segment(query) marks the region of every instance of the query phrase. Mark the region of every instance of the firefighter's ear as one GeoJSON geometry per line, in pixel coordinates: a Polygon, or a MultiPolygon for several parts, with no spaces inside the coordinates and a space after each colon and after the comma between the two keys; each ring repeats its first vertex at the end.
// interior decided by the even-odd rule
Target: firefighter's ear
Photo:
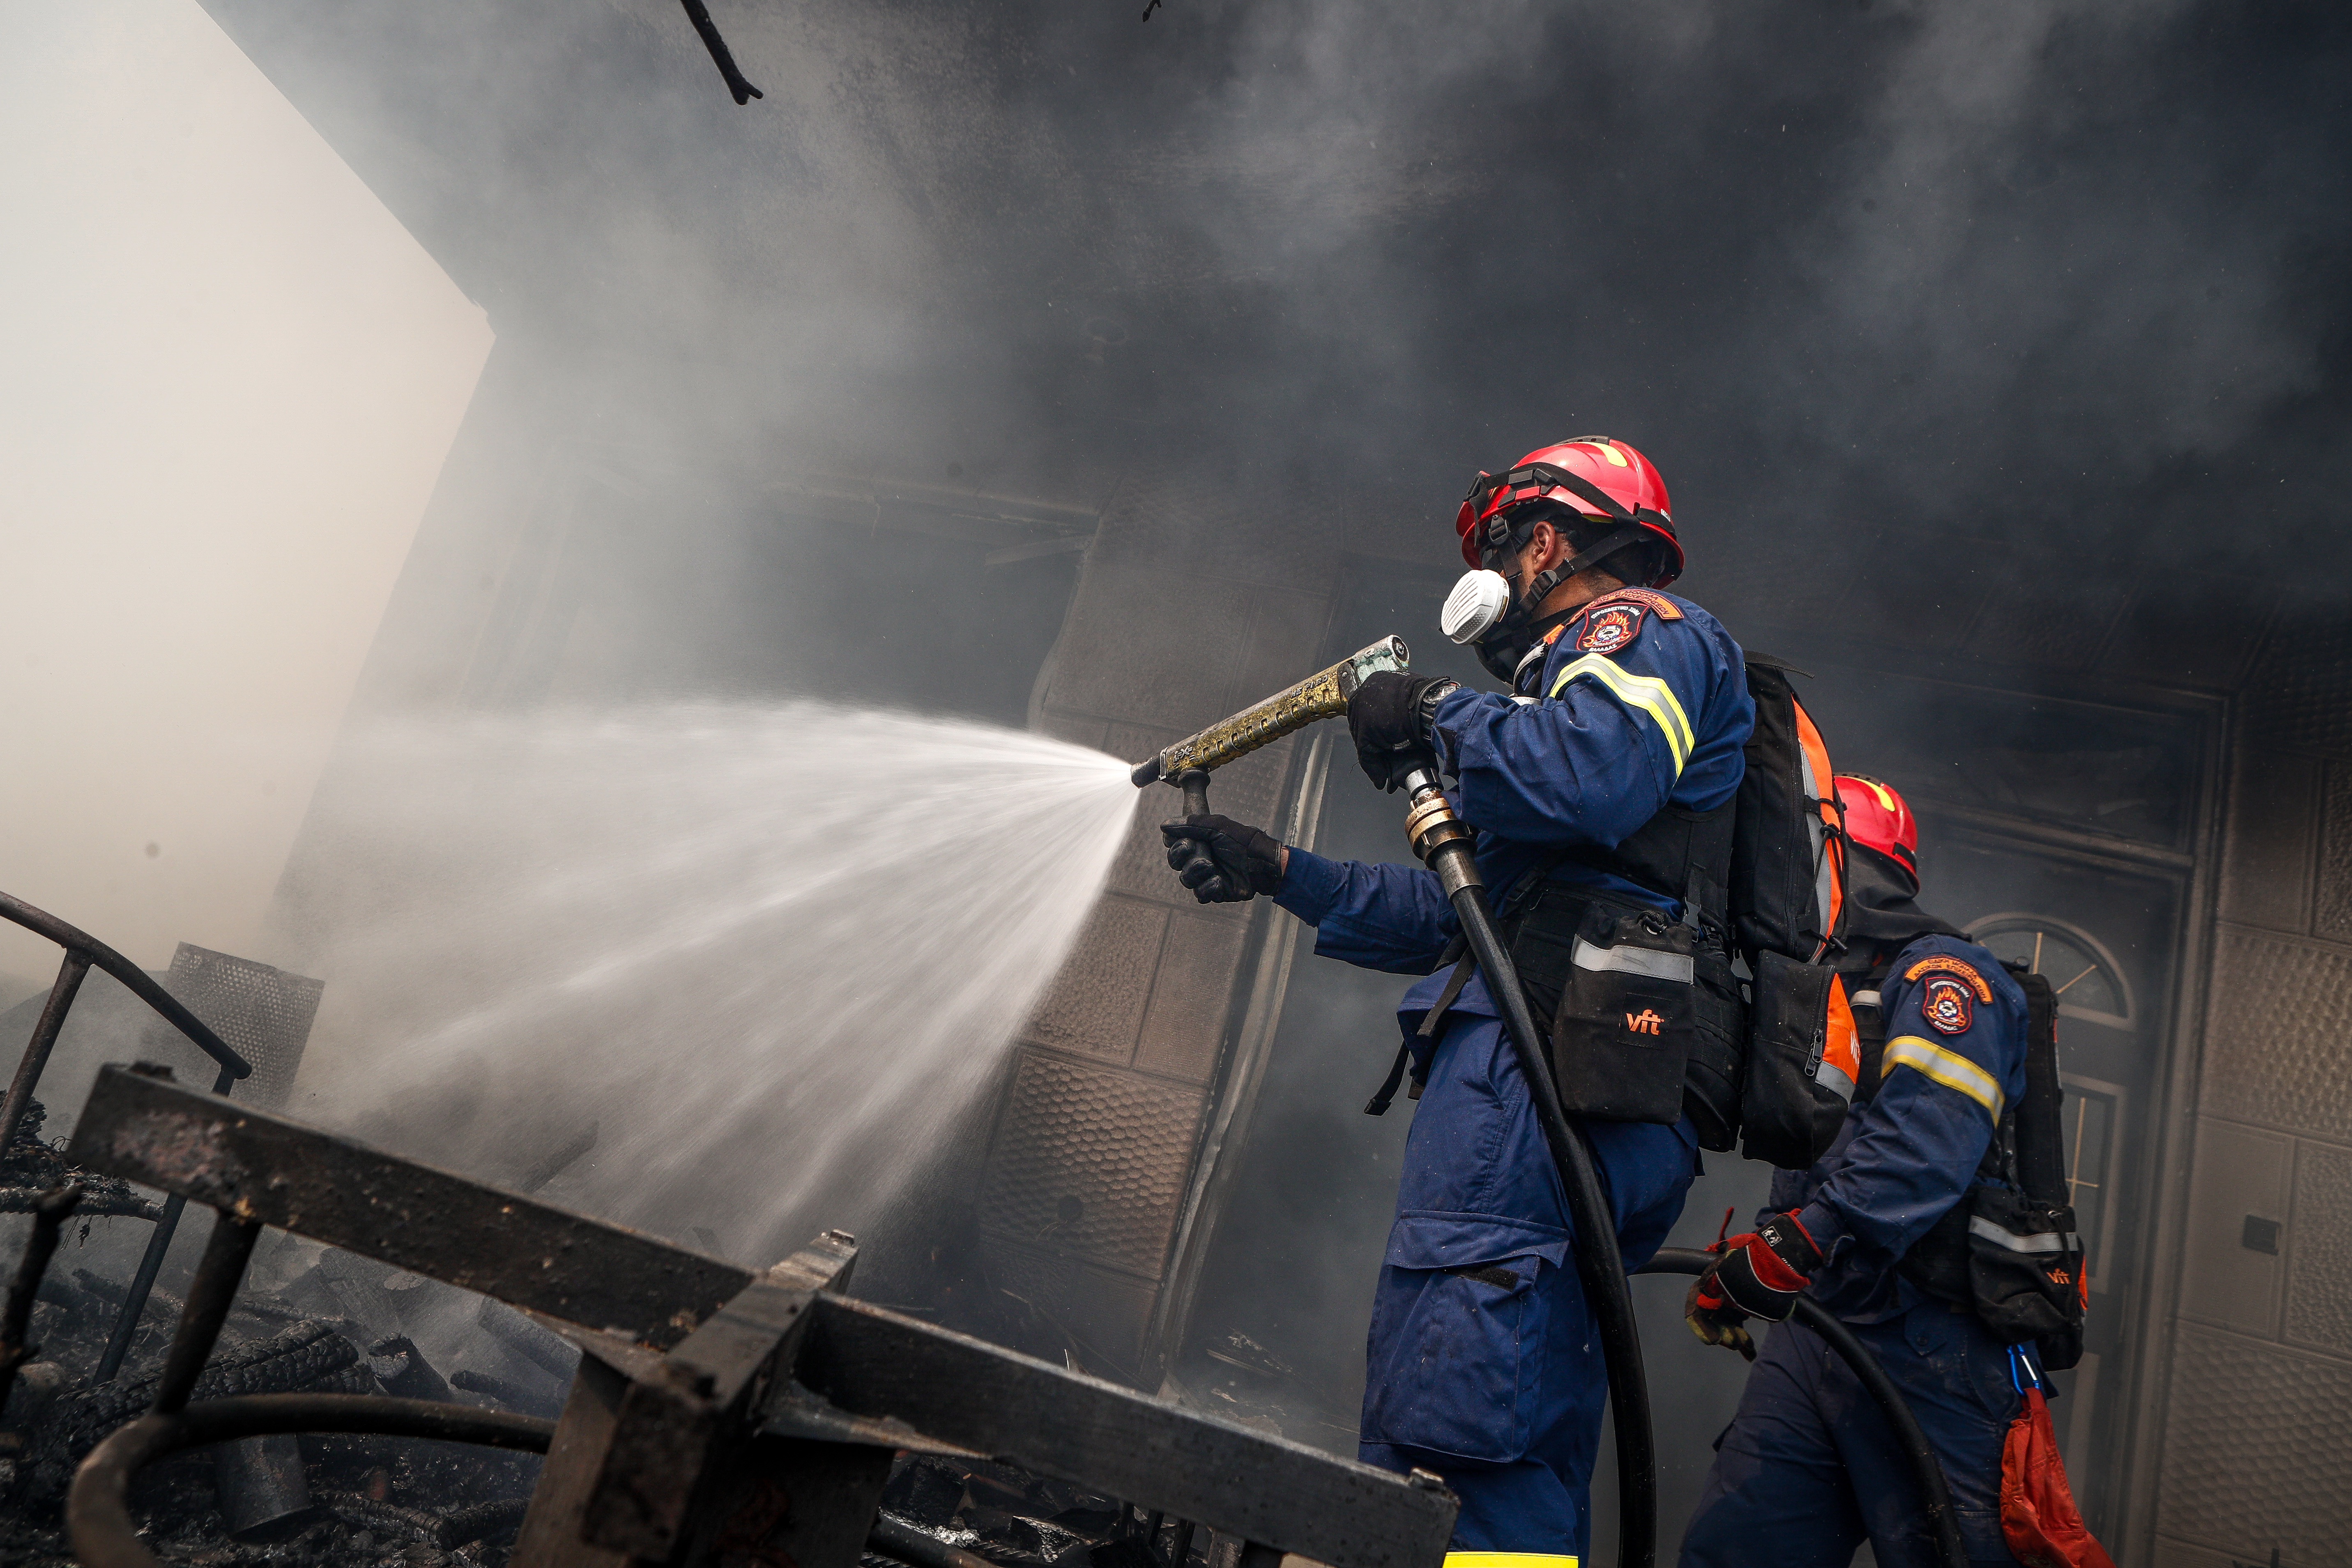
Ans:
{"type": "Polygon", "coordinates": [[[1539,519],[1533,524],[1528,542],[1521,551],[1518,563],[1523,582],[1530,580],[1567,557],[1566,542],[1549,519],[1539,519]]]}

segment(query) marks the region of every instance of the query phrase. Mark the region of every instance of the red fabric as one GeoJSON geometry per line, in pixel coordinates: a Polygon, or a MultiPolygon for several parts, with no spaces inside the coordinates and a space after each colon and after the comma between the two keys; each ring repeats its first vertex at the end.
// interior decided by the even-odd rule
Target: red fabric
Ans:
{"type": "Polygon", "coordinates": [[[2110,1557],[2089,1532],[2073,1499],[2043,1395],[2037,1387],[2024,1394],[2025,1407],[2009,1427],[2004,1446],[2000,1510],[2004,1537],[2011,1552],[2028,1568],[2116,1568],[2110,1557]]]}
{"type": "Polygon", "coordinates": [[[1798,1274],[1759,1239],[1749,1245],[1748,1255],[1750,1265],[1759,1281],[1774,1290],[1801,1294],[1806,1283],[1804,1277],[1798,1274]]]}
{"type": "Polygon", "coordinates": [[[1792,1293],[1801,1292],[1807,1280],[1780,1257],[1761,1237],[1752,1232],[1731,1238],[1731,1248],[1745,1253],[1749,1268],[1757,1279],[1770,1289],[1792,1293]]]}

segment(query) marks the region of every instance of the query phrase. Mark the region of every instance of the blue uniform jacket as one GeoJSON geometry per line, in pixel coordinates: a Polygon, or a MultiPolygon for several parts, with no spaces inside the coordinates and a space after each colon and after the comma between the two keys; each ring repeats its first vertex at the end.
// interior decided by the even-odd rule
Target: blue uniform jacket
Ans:
{"type": "Polygon", "coordinates": [[[1811,1277],[1809,1293],[1841,1318],[1854,1322],[1880,1321],[1906,1310],[1923,1298],[1895,1268],[1903,1255],[1970,1186],[2000,1116],[2023,1092],[2028,1005],[2022,990],[1986,949],[1958,938],[1931,934],[1903,948],[1882,984],[1880,1014],[1886,1030],[1881,1078],[1874,1098],[1853,1108],[1828,1152],[1807,1172],[1776,1173],[1768,1213],[1798,1210],[1799,1220],[1828,1257],[1811,1277]]]}
{"type": "MultiPolygon", "coordinates": [[[[1622,590],[1593,601],[1521,669],[1516,696],[1458,689],[1442,701],[1433,720],[1443,765],[1460,783],[1452,798],[1476,835],[1476,856],[1496,900],[1541,858],[1568,845],[1615,846],[1668,803],[1710,810],[1737,793],[1754,717],[1739,648],[1712,616],[1686,600],[1646,590],[1622,590]]],[[[1489,1049],[1436,1050],[1419,1063],[1429,1082],[1415,1113],[1388,1261],[1402,1268],[1448,1268],[1528,1252],[1564,1262],[1567,1233],[1564,1197],[1516,1068],[1489,1049]]],[[[1293,847],[1278,904],[1317,927],[1316,952],[1385,972],[1429,975],[1402,999],[1399,1019],[1409,1038],[1444,982],[1432,973],[1459,925],[1433,873],[1415,866],[1335,862],[1293,847]]],[[[1553,875],[1606,885],[1680,913],[1674,901],[1591,869],[1568,864],[1553,875]]],[[[1453,1010],[1469,1018],[1497,1016],[1480,978],[1472,978],[1453,1010]]],[[[1688,1182],[1696,1142],[1686,1121],[1675,1140],[1677,1181],[1688,1182]]]]}

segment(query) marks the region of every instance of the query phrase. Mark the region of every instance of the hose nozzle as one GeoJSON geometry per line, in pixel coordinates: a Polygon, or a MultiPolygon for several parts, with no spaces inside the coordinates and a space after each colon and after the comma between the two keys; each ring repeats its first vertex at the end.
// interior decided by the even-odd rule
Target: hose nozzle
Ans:
{"type": "Polygon", "coordinates": [[[1135,767],[1130,779],[1139,788],[1163,779],[1171,783],[1190,770],[1212,771],[1321,719],[1345,714],[1350,698],[1367,677],[1383,670],[1403,671],[1409,668],[1409,650],[1402,639],[1391,635],[1289,689],[1263,700],[1166,748],[1135,767]]]}

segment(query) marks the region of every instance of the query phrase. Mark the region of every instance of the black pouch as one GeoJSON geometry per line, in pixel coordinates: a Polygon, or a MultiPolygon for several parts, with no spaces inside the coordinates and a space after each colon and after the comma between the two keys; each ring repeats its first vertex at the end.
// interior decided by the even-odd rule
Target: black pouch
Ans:
{"type": "Polygon", "coordinates": [[[1832,998],[1838,976],[1831,967],[1801,963],[1769,950],[1757,954],[1746,1069],[1740,1098],[1743,1155],[1787,1170],[1806,1170],[1826,1152],[1846,1115],[1853,1088],[1851,1077],[1844,1078],[1843,1096],[1835,1087],[1838,1075],[1822,1071],[1830,1043],[1832,998]]]}
{"type": "Polygon", "coordinates": [[[1720,1153],[1733,1150],[1738,1141],[1741,1071],[1748,1029],[1747,1009],[1727,954],[1703,944],[1696,951],[1693,1030],[1685,1068],[1684,1110],[1692,1119],[1701,1149],[1720,1153]]]}
{"type": "Polygon", "coordinates": [[[1968,1196],[1968,1259],[1974,1311],[1986,1327],[2009,1343],[2040,1340],[2042,1361],[2050,1370],[2065,1370],[2080,1360],[2084,1284],[2082,1276],[2084,1250],[2072,1207],[2042,1202],[2014,1188],[1979,1184],[1968,1196]]]}
{"type": "Polygon", "coordinates": [[[1683,1113],[1685,1067],[1696,1026],[1696,931],[1654,911],[1624,912],[1596,903],[1586,908],[1570,949],[1551,1031],[1551,1064],[1563,1110],[1596,1119],[1674,1124],[1683,1113]]]}

